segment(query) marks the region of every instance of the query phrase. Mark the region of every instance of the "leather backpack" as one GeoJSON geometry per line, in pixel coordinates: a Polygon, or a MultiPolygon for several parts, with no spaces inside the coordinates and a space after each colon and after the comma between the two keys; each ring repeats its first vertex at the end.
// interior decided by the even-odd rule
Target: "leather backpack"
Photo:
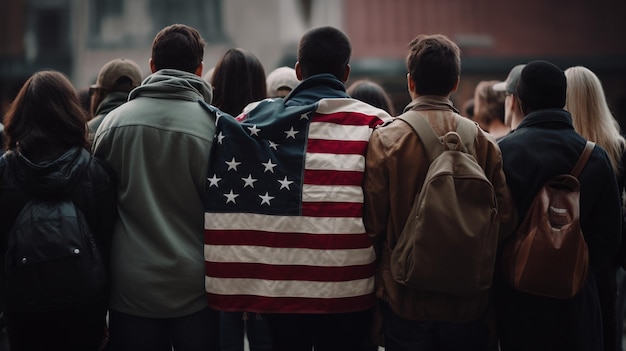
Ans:
{"type": "Polygon", "coordinates": [[[586,280],[589,267],[589,257],[587,245],[579,221],[579,195],[580,184],[577,178],[589,159],[595,145],[588,140],[582,154],[571,172],[557,176],[545,183],[536,195],[522,223],[514,236],[505,246],[503,253],[503,272],[505,277],[516,290],[531,294],[560,299],[573,298],[581,289],[586,280]]]}

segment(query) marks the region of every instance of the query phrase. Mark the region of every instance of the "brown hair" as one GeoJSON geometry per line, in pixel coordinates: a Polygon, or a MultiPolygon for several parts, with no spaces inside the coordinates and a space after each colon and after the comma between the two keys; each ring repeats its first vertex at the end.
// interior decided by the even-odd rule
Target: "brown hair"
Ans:
{"type": "Polygon", "coordinates": [[[409,52],[406,61],[407,68],[415,85],[416,92],[421,95],[429,95],[448,96],[452,91],[457,82],[461,69],[460,54],[460,50],[458,46],[444,35],[437,34],[435,35],[420,35],[413,39],[409,44],[409,52]]]}
{"type": "Polygon", "coordinates": [[[87,148],[88,144],[86,134],[86,116],[76,91],[68,79],[62,73],[55,71],[40,71],[31,76],[21,88],[5,117],[5,129],[8,149],[13,150],[19,145],[25,151],[43,147],[50,145],[68,147],[78,146],[87,148]]]}
{"type": "Polygon", "coordinates": [[[505,96],[504,92],[496,91],[492,88],[499,81],[482,81],[476,86],[475,93],[475,98],[474,119],[478,122],[484,122],[486,126],[491,124],[493,120],[497,119],[504,123],[505,100],[505,96]]]}
{"type": "Polygon", "coordinates": [[[152,46],[152,59],[155,66],[156,70],[165,69],[176,69],[192,73],[194,73],[197,68],[203,61],[205,43],[196,29],[182,24],[173,24],[161,30],[155,37],[152,46]]]}

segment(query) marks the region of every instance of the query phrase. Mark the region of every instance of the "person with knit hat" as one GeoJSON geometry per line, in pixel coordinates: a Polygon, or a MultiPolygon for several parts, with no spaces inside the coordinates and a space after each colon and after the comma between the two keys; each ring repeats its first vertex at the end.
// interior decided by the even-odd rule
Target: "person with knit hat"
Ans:
{"type": "MultiPolygon", "coordinates": [[[[556,299],[517,291],[506,281],[497,278],[495,284],[496,308],[498,315],[498,331],[501,350],[603,350],[602,319],[595,274],[613,255],[620,242],[621,228],[621,201],[616,180],[606,151],[596,145],[586,165],[578,177],[580,184],[580,225],[589,250],[590,266],[588,277],[581,291],[571,299],[556,299]]],[[[550,62],[539,60],[530,62],[521,70],[519,80],[515,86],[515,93],[525,117],[516,129],[499,142],[502,155],[504,172],[518,212],[518,227],[526,215],[536,194],[547,181],[558,175],[570,173],[588,141],[574,130],[570,113],[565,110],[567,83],[564,71],[550,62]]]]}
{"type": "Polygon", "coordinates": [[[89,88],[91,114],[95,116],[88,122],[90,141],[104,118],[108,113],[128,100],[128,95],[130,91],[141,84],[142,74],[138,64],[130,59],[120,58],[107,62],[101,69],[99,73],[95,84],[89,88]]]}

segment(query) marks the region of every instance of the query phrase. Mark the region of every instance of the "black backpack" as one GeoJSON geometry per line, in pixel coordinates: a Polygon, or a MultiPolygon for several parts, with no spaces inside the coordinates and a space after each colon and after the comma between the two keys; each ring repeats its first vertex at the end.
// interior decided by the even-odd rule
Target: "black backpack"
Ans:
{"type": "MultiPolygon", "coordinates": [[[[6,303],[7,309],[20,312],[37,311],[52,311],[75,307],[104,299],[106,295],[106,273],[104,261],[84,215],[69,198],[41,198],[33,194],[19,213],[7,237],[7,247],[4,270],[6,287],[6,303]]],[[[21,193],[26,194],[20,187],[15,174],[16,157],[12,152],[4,156],[7,160],[7,170],[5,174],[21,193]]]]}

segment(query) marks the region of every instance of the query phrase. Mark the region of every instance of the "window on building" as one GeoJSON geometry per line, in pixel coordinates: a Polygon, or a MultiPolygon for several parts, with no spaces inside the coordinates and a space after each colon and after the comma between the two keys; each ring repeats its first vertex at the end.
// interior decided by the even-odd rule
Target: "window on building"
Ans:
{"type": "Polygon", "coordinates": [[[143,46],[150,43],[157,32],[165,26],[175,23],[182,23],[192,26],[198,30],[207,42],[219,42],[224,40],[221,0],[90,0],[89,5],[90,26],[89,31],[89,46],[94,47],[100,47],[119,48],[143,46]]]}

